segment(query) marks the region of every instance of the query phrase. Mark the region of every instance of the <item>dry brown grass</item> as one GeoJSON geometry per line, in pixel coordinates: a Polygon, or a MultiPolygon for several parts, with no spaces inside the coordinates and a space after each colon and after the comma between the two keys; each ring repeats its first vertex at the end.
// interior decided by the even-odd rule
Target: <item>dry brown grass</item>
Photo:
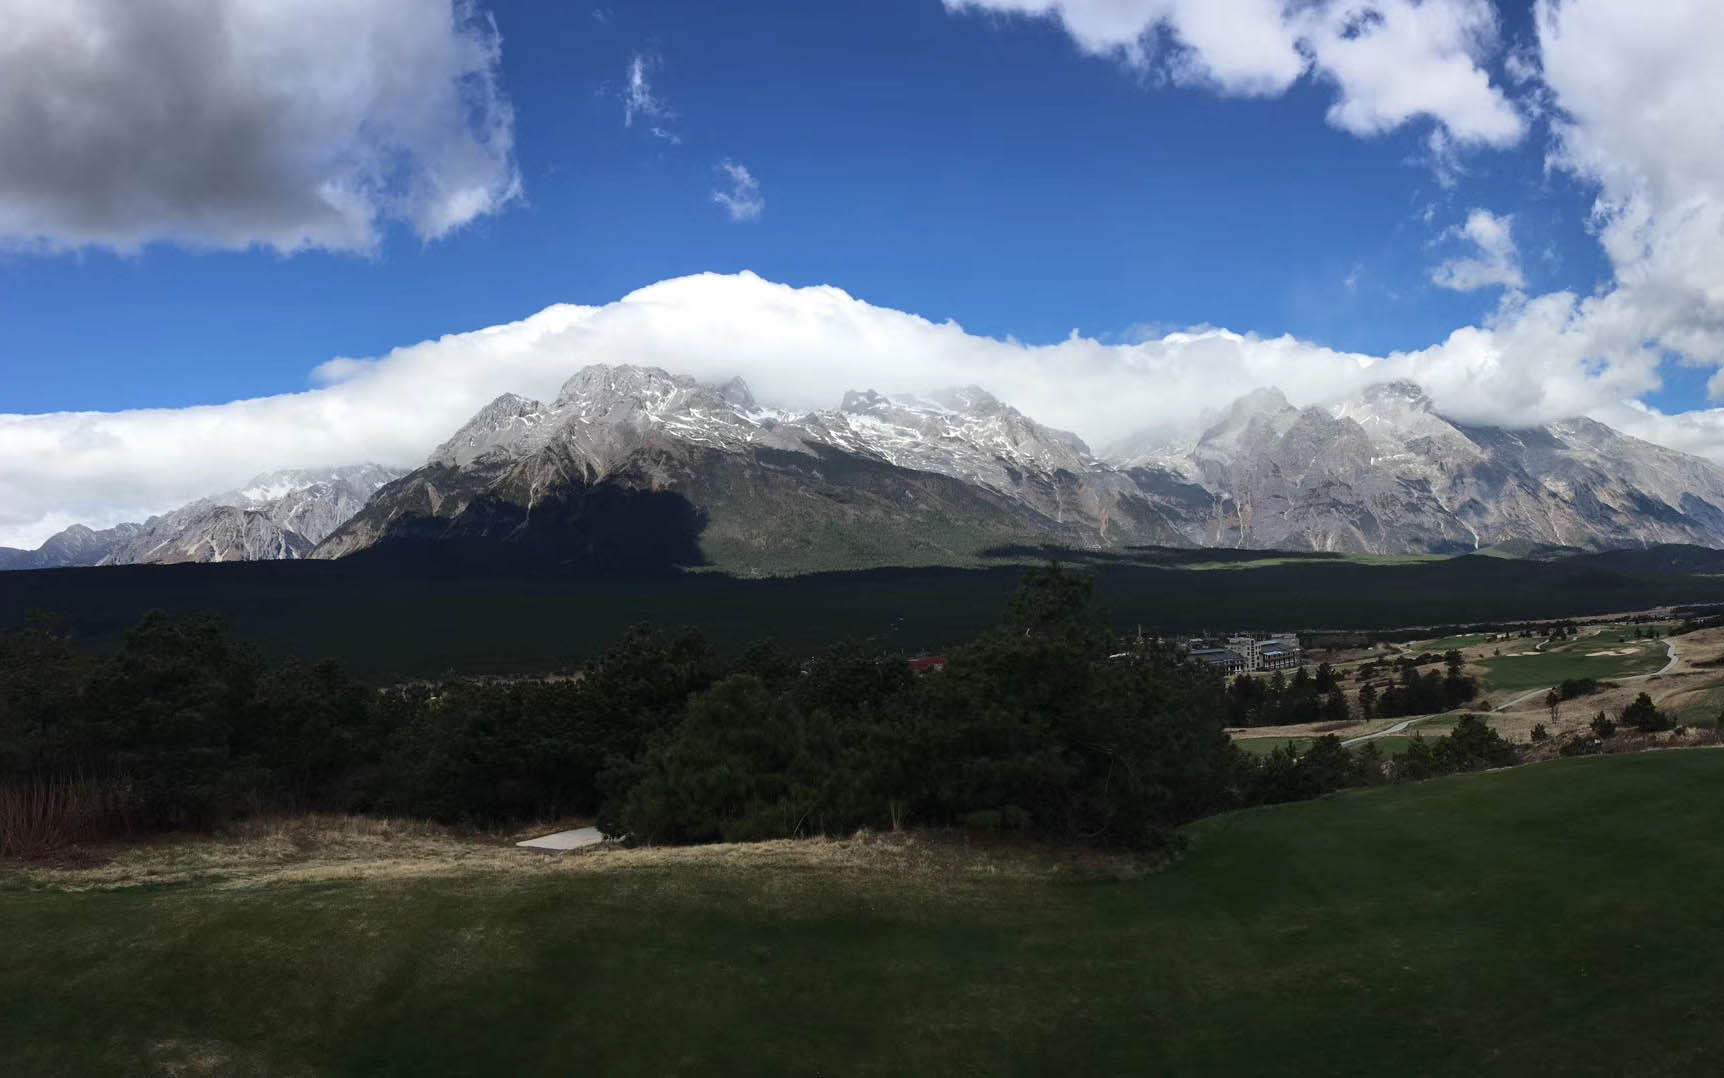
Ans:
{"type": "Polygon", "coordinates": [[[1647,693],[1658,707],[1669,711],[1679,707],[1683,699],[1724,685],[1724,679],[1717,671],[1699,670],[1682,670],[1679,666],[1675,672],[1659,676],[1624,679],[1614,687],[1605,689],[1595,694],[1566,701],[1559,706],[1557,719],[1553,722],[1540,692],[1523,701],[1510,711],[1492,713],[1491,724],[1507,738],[1524,741],[1535,724],[1543,723],[1551,734],[1586,728],[1600,710],[1614,718],[1642,692],[1647,693]]]}
{"type": "MultiPolygon", "coordinates": [[[[1724,735],[1714,730],[1687,728],[1679,732],[1673,730],[1651,733],[1642,733],[1631,730],[1621,730],[1602,745],[1605,754],[1620,754],[1677,749],[1724,747],[1724,735]]],[[[1559,758],[1561,745],[1557,738],[1539,743],[1529,749],[1522,763],[1535,763],[1559,758]]]]}
{"type": "Polygon", "coordinates": [[[175,835],[103,847],[92,863],[27,863],[14,866],[14,874],[31,885],[78,891],[194,883],[218,889],[250,888],[284,883],[347,880],[396,880],[464,874],[525,874],[618,872],[689,865],[745,870],[793,870],[900,876],[928,884],[984,878],[1089,877],[1127,878],[1155,867],[1144,859],[1018,843],[973,843],[960,836],[914,833],[861,833],[844,839],[820,838],[696,846],[627,848],[613,843],[560,854],[515,848],[516,835],[462,833],[423,822],[351,816],[313,815],[249,821],[214,835],[175,835]]]}
{"type": "MultiPolygon", "coordinates": [[[[1338,726],[1333,722],[1319,722],[1273,726],[1228,728],[1226,732],[1237,740],[1260,738],[1316,737],[1326,733],[1335,733],[1343,739],[1376,732],[1400,720],[1373,719],[1368,721],[1354,720],[1338,726]]],[[[1356,705],[1350,699],[1350,705],[1356,709],[1356,705]]]]}
{"type": "MultiPolygon", "coordinates": [[[[1671,670],[1671,674],[1693,671],[1706,671],[1710,669],[1699,664],[1716,657],[1724,650],[1724,628],[1710,628],[1679,636],[1671,637],[1669,641],[1676,653],[1677,663],[1671,670]]],[[[1716,667],[1709,670],[1716,674],[1716,667]]]]}

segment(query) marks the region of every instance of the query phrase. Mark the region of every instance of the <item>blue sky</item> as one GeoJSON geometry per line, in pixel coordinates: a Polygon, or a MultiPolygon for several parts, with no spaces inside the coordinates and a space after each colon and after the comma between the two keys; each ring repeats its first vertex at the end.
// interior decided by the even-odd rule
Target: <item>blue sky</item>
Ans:
{"type": "Polygon", "coordinates": [[[1183,423],[1260,384],[1278,384],[1298,403],[1324,403],[1384,377],[1416,378],[1451,417],[1515,426],[1584,413],[1651,439],[1724,461],[1724,259],[1724,133],[1712,103],[1724,98],[1724,8],[1708,0],[1017,0],[644,0],[600,6],[535,0],[208,0],[182,5],[0,0],[0,391],[0,544],[32,543],[69,522],[132,519],[278,467],[374,460],[409,468],[484,401],[504,390],[544,394],[585,361],[650,361],[702,376],[741,373],[791,407],[832,405],[844,388],[925,389],[938,380],[975,381],[1097,445],[1183,423]]]}
{"type": "MultiPolygon", "coordinates": [[[[1583,222],[1590,197],[1571,176],[1547,174],[1539,142],[1469,154],[1456,185],[1444,188],[1424,160],[1429,121],[1364,139],[1324,123],[1332,91],[1313,81],[1271,100],[1245,100],[1169,84],[1081,51],[1055,23],[950,13],[934,0],[873,0],[865,4],[766,0],[734,5],[645,1],[602,8],[529,0],[499,0],[489,6],[502,37],[501,83],[513,105],[521,201],[429,244],[395,224],[376,253],[196,253],[162,242],[137,253],[13,254],[0,259],[0,356],[8,371],[0,409],[17,412],[178,406],[301,389],[315,364],[522,317],[552,302],[604,303],[660,279],[706,270],[754,272],[790,284],[833,283],[870,302],[960,323],[973,332],[1046,343],[1076,330],[1108,340],[1195,323],[1308,339],[1341,349],[1377,353],[1428,346],[1494,308],[1497,289],[1460,294],[1434,286],[1427,272],[1447,248],[1440,236],[1476,205],[1514,213],[1529,290],[1593,289],[1609,272],[1583,222]],[[625,72],[636,55],[649,58],[651,89],[674,113],[676,144],[623,122],[625,72]],[[760,181],[767,208],[756,222],[732,223],[710,197],[722,159],[739,161],[760,181]]],[[[1504,10],[1504,37],[1526,34],[1526,12],[1504,10]]]]}

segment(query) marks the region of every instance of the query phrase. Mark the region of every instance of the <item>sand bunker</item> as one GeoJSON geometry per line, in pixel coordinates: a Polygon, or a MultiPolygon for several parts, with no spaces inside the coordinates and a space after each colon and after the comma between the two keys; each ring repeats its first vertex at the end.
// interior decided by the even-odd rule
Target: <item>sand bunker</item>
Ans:
{"type": "Polygon", "coordinates": [[[1614,649],[1590,652],[1586,653],[1586,657],[1613,657],[1628,656],[1636,654],[1639,649],[1634,647],[1623,647],[1614,649]]]}
{"type": "Polygon", "coordinates": [[[519,847],[557,852],[564,852],[599,844],[607,838],[595,827],[591,826],[560,832],[515,843],[519,847]]]}

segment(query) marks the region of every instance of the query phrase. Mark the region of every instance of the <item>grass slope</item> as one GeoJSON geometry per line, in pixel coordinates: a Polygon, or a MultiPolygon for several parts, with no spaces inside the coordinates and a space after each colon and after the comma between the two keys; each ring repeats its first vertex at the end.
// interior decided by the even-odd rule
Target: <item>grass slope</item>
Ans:
{"type": "Polygon", "coordinates": [[[1644,641],[1634,644],[1621,644],[1583,640],[1577,644],[1537,654],[1495,657],[1476,660],[1486,670],[1485,689],[1496,692],[1515,692],[1556,685],[1565,680],[1583,678],[1607,679],[1655,672],[1664,667],[1669,659],[1664,641],[1644,641]],[[1635,653],[1628,655],[1589,655],[1588,651],[1615,650],[1621,647],[1634,647],[1635,653]]]}
{"type": "Polygon", "coordinates": [[[927,860],[846,861],[855,844],[800,844],[823,855],[752,860],[720,850],[679,860],[648,853],[522,862],[537,867],[263,883],[218,879],[69,893],[20,875],[0,886],[7,952],[0,966],[0,1038],[13,1073],[536,1074],[1625,1074],[1710,1074],[1724,1051],[1724,951],[1713,922],[1724,866],[1716,825],[1724,752],[1699,750],[1574,760],[1228,815],[1192,827],[1190,855],[1164,872],[1130,879],[992,866],[959,849],[927,860]]]}

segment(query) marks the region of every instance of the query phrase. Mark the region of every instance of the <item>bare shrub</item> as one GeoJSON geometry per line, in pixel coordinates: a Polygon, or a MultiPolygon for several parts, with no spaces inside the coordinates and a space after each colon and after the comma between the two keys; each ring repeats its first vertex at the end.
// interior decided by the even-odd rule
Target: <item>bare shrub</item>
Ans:
{"type": "Polygon", "coordinates": [[[32,779],[0,788],[0,858],[36,857],[72,845],[129,833],[124,786],[116,781],[61,777],[32,779]]]}

